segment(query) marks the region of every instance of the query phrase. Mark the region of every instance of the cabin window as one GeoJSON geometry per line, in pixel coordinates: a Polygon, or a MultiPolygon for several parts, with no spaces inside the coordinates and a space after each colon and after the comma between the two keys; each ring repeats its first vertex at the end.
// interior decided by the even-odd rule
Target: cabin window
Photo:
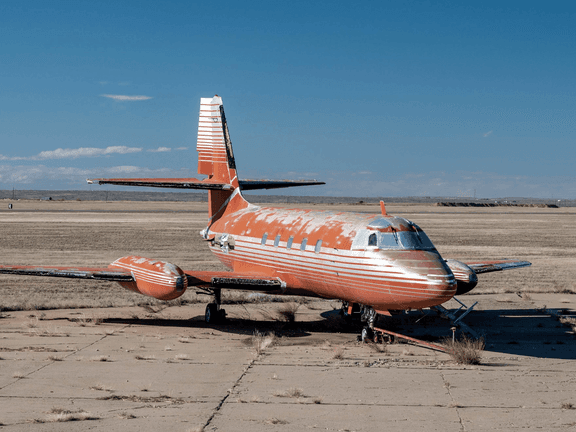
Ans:
{"type": "Polygon", "coordinates": [[[376,233],[371,233],[373,234],[370,234],[368,242],[368,246],[377,246],[377,237],[376,233]]]}
{"type": "Polygon", "coordinates": [[[274,247],[278,247],[280,241],[281,235],[279,234],[275,237],[274,246],[274,247]]]}
{"type": "Polygon", "coordinates": [[[321,249],[322,241],[320,238],[316,243],[315,249],[315,253],[320,253],[321,249]]]}
{"type": "Polygon", "coordinates": [[[305,251],[307,242],[307,238],[304,238],[302,241],[301,246],[300,244],[300,249],[301,251],[305,251]]]}
{"type": "Polygon", "coordinates": [[[293,243],[294,237],[295,236],[290,236],[287,243],[287,249],[291,249],[293,243]]]}
{"type": "Polygon", "coordinates": [[[261,245],[266,245],[267,237],[268,237],[268,233],[265,233],[262,238],[261,243],[261,245]]]}

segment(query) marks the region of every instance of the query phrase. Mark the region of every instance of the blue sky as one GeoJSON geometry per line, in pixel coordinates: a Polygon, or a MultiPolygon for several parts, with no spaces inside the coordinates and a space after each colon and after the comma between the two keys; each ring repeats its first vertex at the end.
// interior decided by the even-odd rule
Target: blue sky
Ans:
{"type": "Polygon", "coordinates": [[[196,131],[200,97],[222,96],[241,178],[314,178],[328,182],[326,186],[284,190],[288,193],[343,196],[466,196],[495,197],[510,196],[576,198],[575,150],[576,126],[576,3],[567,1],[391,2],[294,1],[290,2],[80,1],[0,1],[0,189],[103,189],[85,184],[86,177],[196,176],[196,131]]]}

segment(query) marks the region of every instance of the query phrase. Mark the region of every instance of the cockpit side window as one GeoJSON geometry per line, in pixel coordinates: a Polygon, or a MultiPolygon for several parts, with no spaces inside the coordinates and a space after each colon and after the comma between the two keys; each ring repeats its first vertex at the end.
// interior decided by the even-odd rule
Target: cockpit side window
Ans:
{"type": "Polygon", "coordinates": [[[377,240],[377,236],[376,233],[371,233],[368,240],[368,246],[378,246],[377,240]]]}

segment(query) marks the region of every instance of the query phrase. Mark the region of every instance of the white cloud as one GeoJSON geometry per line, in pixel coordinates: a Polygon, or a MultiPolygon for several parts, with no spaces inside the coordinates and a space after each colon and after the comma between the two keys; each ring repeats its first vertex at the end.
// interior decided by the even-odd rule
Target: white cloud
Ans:
{"type": "Polygon", "coordinates": [[[171,150],[171,148],[165,147],[159,147],[156,149],[152,149],[146,150],[149,152],[170,152],[171,150]]]}
{"type": "Polygon", "coordinates": [[[66,149],[59,148],[55,150],[41,152],[37,155],[26,157],[11,157],[0,155],[0,161],[10,161],[33,160],[62,159],[75,159],[81,157],[93,157],[104,156],[114,154],[125,154],[141,152],[142,148],[122,146],[110,146],[105,148],[88,148],[66,149]]]}
{"type": "Polygon", "coordinates": [[[188,149],[188,147],[179,147],[177,148],[176,149],[176,150],[181,151],[189,150],[188,149]]]}
{"type": "Polygon", "coordinates": [[[44,151],[35,156],[30,157],[31,160],[56,159],[75,159],[81,157],[92,157],[103,156],[113,154],[125,154],[141,152],[142,148],[122,146],[110,146],[105,148],[88,148],[66,149],[59,148],[52,151],[44,151]]]}
{"type": "Polygon", "coordinates": [[[84,189],[88,187],[85,179],[90,178],[123,177],[178,177],[182,178],[189,177],[197,177],[196,173],[187,168],[176,170],[169,168],[151,169],[143,167],[131,166],[98,167],[87,169],[75,167],[51,167],[43,165],[32,166],[26,165],[15,166],[7,165],[0,165],[0,188],[20,187],[45,189],[48,184],[52,187],[61,188],[84,189]]]}
{"type": "Polygon", "coordinates": [[[493,131],[491,131],[493,130],[489,131],[483,134],[484,137],[487,137],[492,134],[493,131]]]}
{"type": "Polygon", "coordinates": [[[135,101],[148,100],[153,98],[149,96],[139,95],[132,96],[124,95],[119,95],[103,94],[99,96],[110,98],[119,101],[135,101]]]}

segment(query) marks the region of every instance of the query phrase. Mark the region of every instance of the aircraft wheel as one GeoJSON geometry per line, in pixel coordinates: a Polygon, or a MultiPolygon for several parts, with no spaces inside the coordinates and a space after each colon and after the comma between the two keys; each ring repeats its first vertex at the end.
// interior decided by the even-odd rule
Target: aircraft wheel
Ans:
{"type": "Polygon", "coordinates": [[[374,332],[373,338],[373,342],[376,344],[382,343],[383,341],[381,334],[377,332],[374,332]]]}
{"type": "Polygon", "coordinates": [[[365,343],[372,341],[374,334],[373,336],[373,331],[369,327],[365,327],[362,329],[361,338],[362,342],[365,343]]]}
{"type": "Polygon", "coordinates": [[[217,322],[219,317],[219,313],[218,312],[216,303],[210,303],[206,306],[205,315],[205,322],[208,324],[213,324],[217,322]]]}
{"type": "Polygon", "coordinates": [[[225,309],[220,309],[218,312],[218,316],[219,322],[222,322],[226,320],[226,313],[225,309]]]}

